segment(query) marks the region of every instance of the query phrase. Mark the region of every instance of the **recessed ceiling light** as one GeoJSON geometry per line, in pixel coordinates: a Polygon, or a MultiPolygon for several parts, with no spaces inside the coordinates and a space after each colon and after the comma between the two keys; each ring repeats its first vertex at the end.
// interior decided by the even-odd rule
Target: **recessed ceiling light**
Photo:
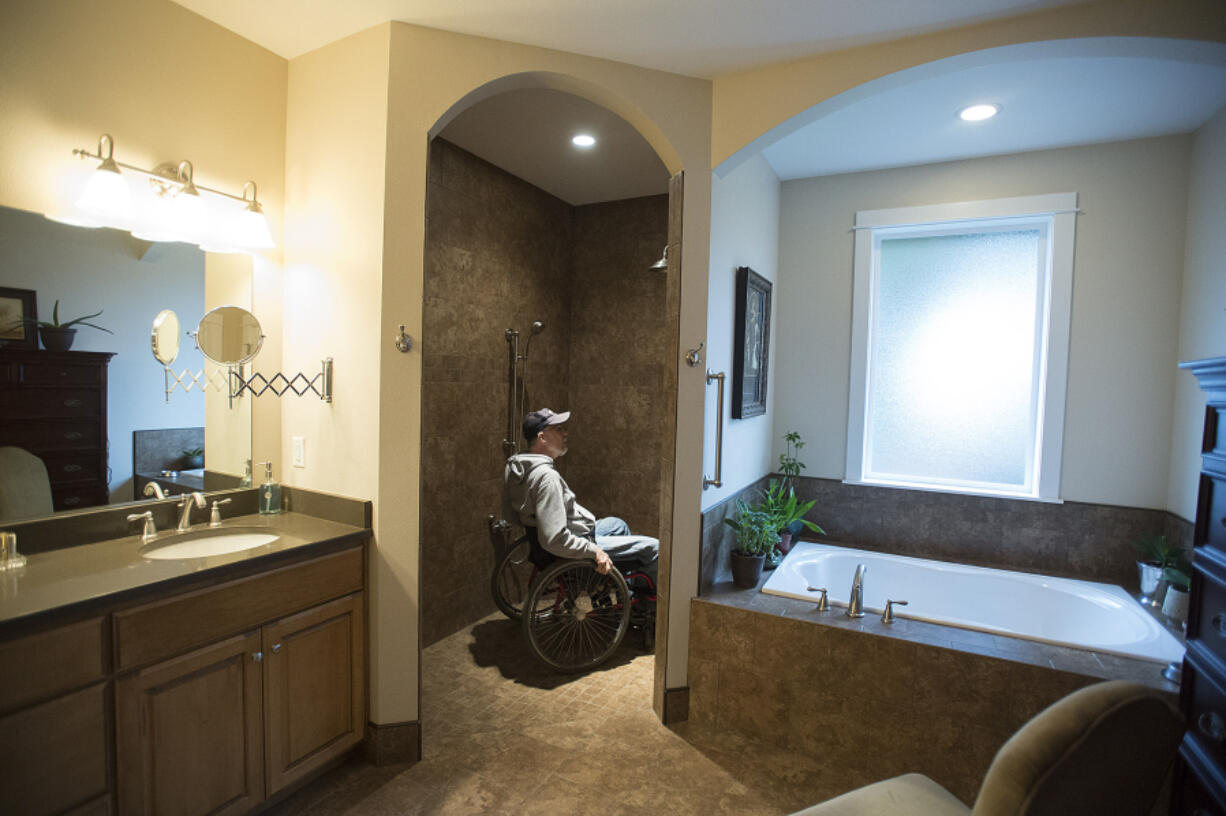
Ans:
{"type": "Polygon", "coordinates": [[[976,104],[964,108],[959,112],[959,116],[962,120],[970,122],[982,121],[990,118],[996,115],[1000,110],[1000,106],[995,104],[976,104]]]}
{"type": "Polygon", "coordinates": [[[572,139],[572,143],[576,146],[582,148],[589,148],[595,145],[596,141],[594,137],[585,133],[575,135],[572,139]]]}

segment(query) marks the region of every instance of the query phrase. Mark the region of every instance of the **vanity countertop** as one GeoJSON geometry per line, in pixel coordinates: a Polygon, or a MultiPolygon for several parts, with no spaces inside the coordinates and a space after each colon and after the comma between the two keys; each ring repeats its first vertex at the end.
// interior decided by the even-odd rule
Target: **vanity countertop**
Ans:
{"type": "MultiPolygon", "coordinates": [[[[287,512],[276,515],[244,515],[225,519],[222,528],[242,528],[242,532],[265,531],[279,536],[274,542],[248,550],[222,555],[172,560],[152,560],[139,554],[143,544],[139,536],[130,536],[29,555],[25,567],[0,573],[0,625],[72,605],[101,599],[165,582],[200,577],[211,571],[224,572],[228,568],[305,547],[348,539],[359,540],[370,534],[368,529],[331,521],[300,513],[287,512]]],[[[175,533],[171,531],[160,531],[159,540],[169,540],[175,533]]],[[[193,526],[192,532],[210,530],[206,524],[193,526]]]]}

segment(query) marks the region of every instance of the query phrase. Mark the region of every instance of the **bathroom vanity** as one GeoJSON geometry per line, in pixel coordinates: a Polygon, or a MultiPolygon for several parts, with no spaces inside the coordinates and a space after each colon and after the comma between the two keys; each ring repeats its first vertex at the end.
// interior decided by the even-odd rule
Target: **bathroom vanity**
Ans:
{"type": "Polygon", "coordinates": [[[153,560],[141,555],[142,542],[135,536],[35,554],[20,572],[0,573],[0,743],[6,750],[0,773],[5,812],[28,814],[243,813],[323,769],[363,740],[366,715],[364,565],[369,530],[296,513],[274,516],[245,516],[224,523],[277,535],[277,542],[241,552],[200,558],[153,560]]]}

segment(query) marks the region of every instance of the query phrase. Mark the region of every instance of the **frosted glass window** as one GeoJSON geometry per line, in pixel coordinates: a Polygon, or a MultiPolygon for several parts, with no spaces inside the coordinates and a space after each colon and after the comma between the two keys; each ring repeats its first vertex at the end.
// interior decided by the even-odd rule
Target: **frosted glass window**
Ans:
{"type": "Polygon", "coordinates": [[[846,468],[847,482],[1059,502],[1071,310],[1077,198],[1075,192],[860,211],[856,213],[846,468]]]}
{"type": "Polygon", "coordinates": [[[1021,228],[949,229],[919,235],[914,227],[878,231],[873,240],[876,258],[868,354],[864,476],[870,480],[958,485],[1011,492],[1032,492],[1040,408],[1047,273],[1047,226],[1028,224],[1021,228]]]}

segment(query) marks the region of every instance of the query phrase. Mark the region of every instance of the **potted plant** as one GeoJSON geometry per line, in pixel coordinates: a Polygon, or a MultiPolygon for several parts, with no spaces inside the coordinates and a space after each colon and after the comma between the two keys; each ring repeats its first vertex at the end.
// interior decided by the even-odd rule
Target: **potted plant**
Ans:
{"type": "Polygon", "coordinates": [[[1141,595],[1139,601],[1144,605],[1161,606],[1167,583],[1164,572],[1167,568],[1176,567],[1184,560],[1184,549],[1176,545],[1171,545],[1163,535],[1149,535],[1134,543],[1141,556],[1137,563],[1139,572],[1141,595]]]}
{"type": "Polygon", "coordinates": [[[797,499],[793,486],[785,487],[786,481],[781,483],[771,479],[763,496],[762,508],[775,519],[779,536],[777,549],[785,555],[791,548],[793,539],[803,528],[816,533],[825,534],[824,529],[802,517],[816,504],[815,500],[802,503],[797,499]]]}
{"type": "Polygon", "coordinates": [[[183,469],[197,469],[203,467],[204,458],[203,456],[204,452],[202,448],[191,448],[182,450],[183,469]]]}
{"type": "Polygon", "coordinates": [[[801,470],[808,466],[798,460],[797,455],[805,445],[798,431],[789,431],[784,436],[787,446],[786,452],[780,455],[779,472],[784,475],[783,483],[784,487],[789,486],[792,480],[799,477],[801,470]]]}
{"type": "Polygon", "coordinates": [[[1164,568],[1163,577],[1168,586],[1162,606],[1163,614],[1182,625],[1186,621],[1188,609],[1190,582],[1190,565],[1181,557],[1177,565],[1164,568]]]}
{"type": "Polygon", "coordinates": [[[31,325],[36,325],[44,348],[49,351],[68,351],[72,346],[77,329],[72,327],[79,325],[83,325],[113,334],[110,330],[87,321],[102,314],[102,310],[60,323],[58,316],[58,310],[59,300],[57,299],[53,308],[52,321],[30,321],[31,325]]]}
{"type": "Polygon", "coordinates": [[[766,556],[778,542],[778,529],[775,516],[767,512],[759,505],[749,505],[738,498],[736,502],[736,515],[732,518],[725,519],[725,523],[735,531],[735,544],[730,558],[734,584],[741,588],[755,588],[760,578],[766,556]]]}

